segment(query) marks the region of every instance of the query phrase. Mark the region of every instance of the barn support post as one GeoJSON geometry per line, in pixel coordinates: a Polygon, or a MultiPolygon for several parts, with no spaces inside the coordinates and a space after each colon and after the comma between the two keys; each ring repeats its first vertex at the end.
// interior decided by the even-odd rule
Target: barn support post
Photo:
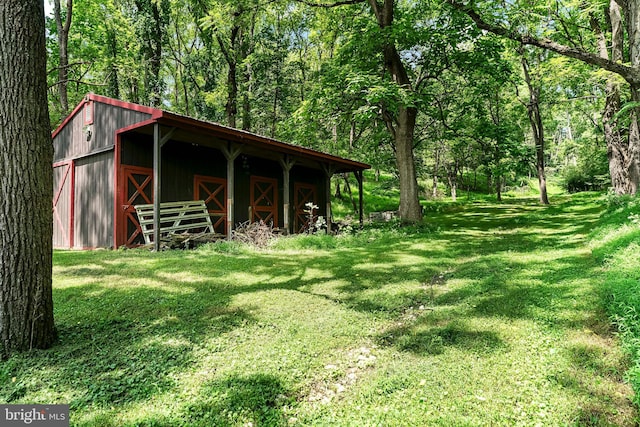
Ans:
{"type": "Polygon", "coordinates": [[[153,232],[154,238],[154,251],[160,251],[160,213],[161,193],[162,189],[161,182],[162,170],[161,172],[162,163],[161,158],[162,146],[167,143],[175,132],[176,128],[172,128],[164,137],[161,137],[159,123],[155,121],[153,129],[153,198],[154,210],[153,214],[154,222],[154,228],[153,232]]]}
{"type": "Polygon", "coordinates": [[[159,124],[156,121],[153,128],[153,198],[154,210],[153,214],[154,222],[154,228],[153,232],[154,238],[154,251],[160,251],[160,217],[159,213],[160,209],[161,181],[161,157],[160,134],[159,124]]]}
{"type": "Polygon", "coordinates": [[[234,224],[234,209],[235,179],[234,181],[235,173],[235,166],[234,168],[235,159],[241,154],[242,150],[240,146],[235,146],[229,142],[228,146],[221,147],[221,150],[227,161],[227,219],[226,223],[227,239],[231,239],[232,234],[231,234],[234,224]]]}
{"type": "Polygon", "coordinates": [[[295,163],[295,160],[289,158],[286,154],[281,158],[279,160],[283,170],[283,206],[284,226],[285,234],[290,234],[290,210],[291,212],[290,203],[290,172],[295,163]]]}
{"type": "Polygon", "coordinates": [[[332,216],[331,193],[331,179],[335,171],[335,166],[327,164],[322,164],[322,168],[325,173],[325,189],[326,211],[326,226],[327,228],[326,233],[331,235],[332,231],[332,216]]]}
{"type": "Polygon", "coordinates": [[[359,199],[359,218],[360,228],[362,229],[364,224],[363,205],[363,171],[359,170],[361,171],[354,171],[354,175],[358,183],[359,199]]]}

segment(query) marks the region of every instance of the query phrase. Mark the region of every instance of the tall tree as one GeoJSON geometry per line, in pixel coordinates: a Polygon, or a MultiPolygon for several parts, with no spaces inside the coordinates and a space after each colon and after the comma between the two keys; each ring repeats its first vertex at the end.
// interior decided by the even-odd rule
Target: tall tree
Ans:
{"type": "Polygon", "coordinates": [[[160,107],[165,87],[161,74],[163,54],[163,47],[166,39],[166,35],[169,18],[169,4],[168,0],[134,0],[137,14],[136,26],[137,32],[140,42],[140,56],[145,65],[144,72],[144,95],[143,102],[154,107],[160,107]]]}
{"type": "Polygon", "coordinates": [[[473,2],[464,2],[457,0],[444,0],[468,15],[479,28],[524,44],[536,46],[572,58],[617,75],[627,82],[630,93],[630,102],[623,106],[620,100],[620,90],[617,83],[609,78],[607,84],[607,102],[603,116],[612,184],[616,194],[636,194],[640,183],[640,130],[638,121],[640,116],[640,0],[621,0],[597,1],[592,4],[578,3],[561,7],[558,2],[542,2],[548,12],[547,17],[541,14],[525,14],[521,11],[528,11],[532,2],[523,5],[521,1],[508,2],[486,2],[487,10],[478,10],[473,2]],[[549,34],[557,38],[539,36],[534,32],[522,32],[521,28],[527,28],[520,21],[531,16],[543,17],[537,28],[545,27],[544,35],[549,34]],[[624,109],[629,114],[626,135],[621,135],[615,123],[624,109]],[[597,39],[590,47],[584,43],[586,36],[579,31],[591,27],[591,37],[597,39]],[[609,41],[602,29],[605,23],[610,25],[611,32],[609,41]],[[499,17],[493,11],[503,9],[499,17]]]}
{"type": "Polygon", "coordinates": [[[57,30],[59,53],[58,78],[58,90],[62,115],[65,116],[69,111],[68,95],[67,93],[69,66],[68,43],[69,33],[72,20],[73,4],[73,0],[67,0],[63,16],[60,0],[54,0],[54,17],[57,30]]]}
{"type": "Polygon", "coordinates": [[[49,347],[55,339],[52,294],[52,228],[51,211],[52,189],[52,149],[47,102],[46,61],[43,0],[5,0],[0,3],[0,137],[0,267],[0,350],[5,356],[14,351],[49,347]]]}
{"type": "MultiPolygon", "coordinates": [[[[332,7],[359,4],[368,4],[379,31],[368,33],[377,40],[369,40],[368,43],[375,45],[381,58],[383,69],[390,81],[395,87],[397,98],[392,100],[384,100],[378,104],[383,121],[393,140],[396,163],[400,185],[400,198],[399,215],[402,221],[415,222],[422,220],[422,212],[419,200],[417,174],[414,153],[414,139],[418,109],[412,99],[415,89],[416,83],[411,80],[407,66],[401,57],[398,42],[399,35],[402,31],[395,25],[397,6],[395,0],[348,0],[325,3],[303,0],[302,2],[313,7],[332,7]]],[[[411,30],[410,25],[402,30],[411,30]]]]}
{"type": "MultiPolygon", "coordinates": [[[[415,161],[413,149],[416,121],[418,109],[412,102],[407,103],[399,103],[395,112],[387,110],[383,114],[386,125],[394,139],[397,164],[400,182],[400,206],[399,215],[402,220],[409,221],[419,221],[422,217],[422,212],[418,196],[418,187],[415,161]]],[[[390,73],[393,81],[403,90],[412,91],[413,86],[408,74],[407,69],[398,51],[393,34],[393,28],[395,13],[395,0],[384,0],[382,3],[376,0],[368,0],[383,35],[382,50],[385,70],[390,73]]]]}
{"type": "Polygon", "coordinates": [[[529,122],[531,127],[536,154],[536,169],[538,178],[540,195],[540,203],[548,205],[549,201],[547,191],[545,165],[545,139],[543,119],[540,110],[540,98],[541,92],[540,87],[534,83],[530,69],[530,64],[523,46],[519,50],[523,72],[524,79],[528,88],[529,100],[525,104],[528,114],[529,122]]]}

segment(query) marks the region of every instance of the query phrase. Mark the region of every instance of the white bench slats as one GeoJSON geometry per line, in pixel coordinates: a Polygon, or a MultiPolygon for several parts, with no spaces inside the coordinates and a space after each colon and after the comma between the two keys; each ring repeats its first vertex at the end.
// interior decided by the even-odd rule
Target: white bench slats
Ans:
{"type": "MultiPolygon", "coordinates": [[[[160,235],[164,236],[178,231],[199,230],[203,229],[207,232],[211,233],[215,232],[207,207],[203,200],[195,201],[169,202],[160,203],[160,235]]],[[[136,210],[144,239],[146,244],[152,243],[154,234],[154,204],[146,204],[144,205],[135,205],[136,210]]]]}

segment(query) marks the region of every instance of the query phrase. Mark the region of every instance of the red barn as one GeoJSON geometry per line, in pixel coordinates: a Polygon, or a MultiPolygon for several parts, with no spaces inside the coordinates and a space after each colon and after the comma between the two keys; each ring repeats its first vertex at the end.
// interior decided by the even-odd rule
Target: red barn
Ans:
{"type": "Polygon", "coordinates": [[[134,246],[143,242],[134,206],[140,204],[192,200],[205,200],[217,232],[228,234],[235,224],[249,220],[265,220],[287,233],[298,232],[305,226],[304,204],[311,201],[319,207],[318,214],[331,219],[330,178],[335,173],[353,172],[361,185],[363,172],[369,165],[271,139],[247,132],[161,110],[96,95],[90,93],[53,133],[54,155],[53,243],[56,248],[86,248],[134,246]]]}

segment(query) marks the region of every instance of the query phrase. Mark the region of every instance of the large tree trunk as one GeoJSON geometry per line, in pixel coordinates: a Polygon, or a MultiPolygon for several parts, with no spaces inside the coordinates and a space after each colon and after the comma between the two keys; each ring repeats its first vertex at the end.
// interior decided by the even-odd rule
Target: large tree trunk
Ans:
{"type": "MultiPolygon", "coordinates": [[[[629,48],[629,57],[631,65],[637,70],[640,70],[640,0],[619,0],[619,4],[623,7],[624,14],[626,19],[629,48]]],[[[629,159],[629,176],[631,189],[630,194],[636,194],[640,185],[640,126],[638,121],[640,118],[640,107],[635,107],[632,112],[630,124],[628,149],[629,159]]],[[[631,88],[632,101],[637,104],[640,103],[640,82],[635,82],[630,84],[631,88]]]]}
{"type": "MultiPolygon", "coordinates": [[[[605,91],[606,92],[605,109],[603,113],[603,125],[609,163],[609,170],[613,188],[616,194],[635,194],[630,175],[629,139],[625,139],[617,120],[616,114],[620,111],[621,103],[619,84],[613,76],[608,76],[605,91]]],[[[622,19],[619,6],[615,1],[611,0],[608,12],[612,30],[611,51],[610,55],[606,39],[595,17],[591,17],[591,25],[597,37],[599,55],[603,58],[609,59],[609,57],[616,61],[621,61],[623,57],[623,38],[622,19]]],[[[637,129],[637,119],[635,128],[637,129]]]]}
{"type": "Polygon", "coordinates": [[[110,69],[107,90],[107,94],[111,97],[118,99],[120,99],[120,91],[118,73],[118,67],[117,63],[118,57],[117,36],[117,32],[113,25],[107,25],[106,32],[106,52],[109,58],[110,63],[109,68],[110,69]]]}
{"type": "Polygon", "coordinates": [[[237,115],[237,99],[238,93],[237,72],[237,68],[235,60],[229,62],[228,67],[229,65],[227,80],[228,94],[228,98],[225,106],[225,110],[227,118],[227,125],[235,129],[237,125],[236,119],[237,115]]]}
{"type": "Polygon", "coordinates": [[[140,52],[145,62],[145,81],[146,103],[153,107],[160,107],[164,89],[164,83],[160,76],[162,61],[162,48],[165,30],[166,25],[164,21],[164,3],[160,1],[148,0],[135,0],[135,4],[138,10],[138,19],[144,19],[145,26],[142,35],[140,52]]]}
{"type": "Polygon", "coordinates": [[[47,103],[46,60],[43,0],[3,0],[0,4],[0,113],[0,233],[0,352],[5,356],[14,351],[49,347],[55,339],[53,315],[52,286],[52,148],[47,103]]]}

